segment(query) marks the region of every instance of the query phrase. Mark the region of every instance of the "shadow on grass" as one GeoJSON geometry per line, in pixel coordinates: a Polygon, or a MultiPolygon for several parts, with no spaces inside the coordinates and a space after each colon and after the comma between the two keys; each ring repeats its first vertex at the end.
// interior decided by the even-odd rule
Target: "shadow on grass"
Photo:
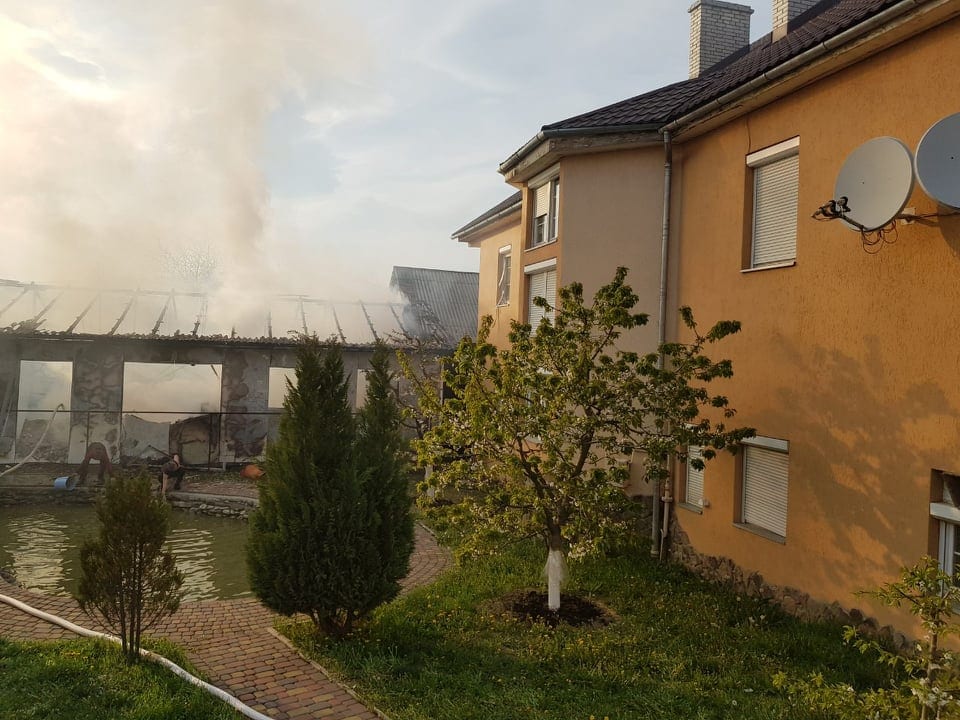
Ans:
{"type": "Polygon", "coordinates": [[[422,720],[439,717],[489,720],[605,717],[613,718],[804,718],[772,686],[772,675],[781,670],[797,678],[821,671],[828,681],[844,681],[860,686],[881,684],[886,679],[871,660],[842,645],[839,626],[798,622],[770,605],[703,582],[681,568],[657,565],[638,552],[572,566],[570,590],[602,600],[620,616],[611,626],[577,628],[526,623],[491,609],[503,594],[540,584],[537,546],[511,548],[501,556],[471,562],[448,572],[432,586],[421,588],[380,609],[370,623],[345,642],[335,643],[314,636],[309,625],[285,624],[281,629],[311,656],[357,685],[360,693],[396,720],[422,720]]]}

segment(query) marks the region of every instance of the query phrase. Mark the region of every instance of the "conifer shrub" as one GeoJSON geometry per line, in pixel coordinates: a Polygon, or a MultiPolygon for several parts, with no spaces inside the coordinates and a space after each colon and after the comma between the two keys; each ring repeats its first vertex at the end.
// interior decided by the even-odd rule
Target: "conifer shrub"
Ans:
{"type": "Polygon", "coordinates": [[[351,412],[341,350],[336,346],[323,346],[314,338],[305,338],[299,350],[295,385],[289,382],[278,438],[267,451],[267,480],[261,487],[259,508],[252,516],[247,548],[248,570],[252,590],[266,606],[284,615],[302,613],[310,617],[318,629],[334,637],[349,633],[357,621],[397,594],[412,551],[411,503],[406,495],[398,410],[390,391],[389,363],[385,348],[378,348],[368,382],[367,403],[357,419],[351,412]]]}
{"type": "Polygon", "coordinates": [[[107,483],[106,490],[97,507],[99,525],[97,537],[84,541],[80,550],[81,577],[75,598],[85,612],[99,616],[110,630],[120,636],[123,654],[129,664],[139,660],[142,632],[177,610],[182,597],[183,574],[176,567],[174,556],[163,547],[170,529],[168,504],[152,494],[149,477],[141,476],[132,478],[116,477],[107,483]]]}

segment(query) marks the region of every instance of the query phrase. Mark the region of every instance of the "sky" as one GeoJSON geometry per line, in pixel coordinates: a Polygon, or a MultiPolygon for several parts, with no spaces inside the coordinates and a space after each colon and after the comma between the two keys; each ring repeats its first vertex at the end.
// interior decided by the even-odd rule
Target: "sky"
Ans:
{"type": "MultiPolygon", "coordinates": [[[[686,78],[690,0],[525,0],[167,0],[156,4],[123,0],[0,0],[0,279],[151,289],[205,285],[238,312],[260,292],[300,293],[328,299],[384,299],[394,264],[477,271],[478,252],[450,239],[450,233],[513,192],[497,172],[498,164],[539,131],[540,126],[686,78]]],[[[769,32],[772,0],[754,3],[752,38],[769,32]]]]}

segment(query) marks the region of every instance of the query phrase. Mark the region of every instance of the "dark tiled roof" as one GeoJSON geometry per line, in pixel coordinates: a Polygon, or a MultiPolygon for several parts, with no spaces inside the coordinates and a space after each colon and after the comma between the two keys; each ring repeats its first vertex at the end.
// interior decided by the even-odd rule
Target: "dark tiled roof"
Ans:
{"type": "Polygon", "coordinates": [[[521,205],[521,192],[518,191],[512,195],[469,222],[454,232],[451,237],[456,239],[484,225],[493,220],[498,216],[514,209],[519,210],[521,205]]]}
{"type": "Polygon", "coordinates": [[[408,304],[403,313],[403,324],[408,333],[424,340],[436,340],[451,349],[465,336],[475,337],[477,331],[478,313],[479,273],[395,266],[391,279],[391,288],[399,291],[408,304]]]}
{"type": "Polygon", "coordinates": [[[786,35],[775,42],[769,34],[696,78],[666,86],[641,95],[544,126],[541,131],[546,135],[589,128],[608,128],[612,131],[624,126],[664,125],[714,100],[842,32],[851,28],[900,0],[824,0],[791,22],[786,35]]]}
{"type": "Polygon", "coordinates": [[[668,122],[676,116],[679,109],[688,105],[709,83],[708,78],[697,78],[677,83],[554,123],[543,126],[542,130],[546,132],[553,130],[570,130],[611,126],[616,127],[644,125],[660,125],[668,122]]]}

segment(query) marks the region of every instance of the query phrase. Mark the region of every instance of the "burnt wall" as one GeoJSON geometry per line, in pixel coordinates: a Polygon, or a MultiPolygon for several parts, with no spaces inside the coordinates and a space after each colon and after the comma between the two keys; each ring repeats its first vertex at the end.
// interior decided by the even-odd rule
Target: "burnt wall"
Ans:
{"type": "Polygon", "coordinates": [[[124,355],[120,349],[108,346],[87,345],[77,349],[73,361],[71,396],[71,421],[69,455],[68,462],[80,463],[90,443],[99,442],[105,446],[111,458],[119,458],[120,425],[123,397],[124,355]]]}
{"type": "Polygon", "coordinates": [[[20,370],[20,360],[15,347],[0,348],[0,459],[12,455],[15,442],[17,429],[20,370]]]}
{"type": "Polygon", "coordinates": [[[256,350],[226,350],[223,355],[221,386],[221,408],[223,429],[221,458],[228,462],[252,459],[261,456],[264,450],[268,429],[268,401],[270,358],[269,353],[256,350]]]}

